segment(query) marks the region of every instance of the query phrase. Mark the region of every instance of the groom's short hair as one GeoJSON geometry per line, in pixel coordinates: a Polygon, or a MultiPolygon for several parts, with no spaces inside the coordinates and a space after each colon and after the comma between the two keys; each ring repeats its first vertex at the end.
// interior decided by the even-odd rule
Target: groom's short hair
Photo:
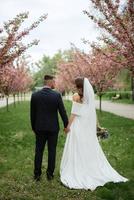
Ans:
{"type": "Polygon", "coordinates": [[[54,78],[54,76],[50,75],[45,75],[44,77],[44,81],[53,80],[54,78]]]}

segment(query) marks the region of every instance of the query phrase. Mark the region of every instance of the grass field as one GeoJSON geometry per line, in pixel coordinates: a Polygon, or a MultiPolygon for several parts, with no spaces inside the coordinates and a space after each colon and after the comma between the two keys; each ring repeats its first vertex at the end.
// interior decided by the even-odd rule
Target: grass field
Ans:
{"type": "MultiPolygon", "coordinates": [[[[40,183],[35,183],[33,180],[33,170],[34,148],[34,143],[35,141],[34,134],[32,133],[29,121],[29,102],[25,102],[18,105],[15,109],[11,104],[9,108],[10,111],[7,113],[5,108],[0,109],[0,200],[130,200],[134,199],[134,181],[133,183],[134,175],[134,156],[133,144],[134,134],[134,120],[131,120],[108,113],[102,111],[102,114],[98,113],[100,124],[108,129],[110,133],[110,137],[105,140],[101,140],[100,142],[105,153],[108,159],[114,168],[130,180],[129,182],[116,184],[112,183],[108,183],[103,187],[98,187],[94,192],[82,190],[70,190],[61,185],[59,177],[59,171],[60,161],[64,145],[65,140],[65,136],[62,131],[60,132],[57,151],[57,161],[54,180],[52,182],[48,182],[45,175],[47,160],[47,152],[45,151],[44,155],[43,166],[43,170],[42,179],[40,183]]],[[[65,105],[69,114],[70,113],[71,103],[66,101],[65,105]]],[[[61,124],[61,131],[63,128],[61,124]]]]}
{"type": "MultiPolygon", "coordinates": [[[[120,99],[112,100],[108,97],[102,96],[102,100],[106,101],[104,100],[109,101],[115,103],[129,104],[134,104],[134,101],[131,99],[120,99]]],[[[100,97],[96,96],[96,99],[99,100],[99,98],[100,97]]]]}

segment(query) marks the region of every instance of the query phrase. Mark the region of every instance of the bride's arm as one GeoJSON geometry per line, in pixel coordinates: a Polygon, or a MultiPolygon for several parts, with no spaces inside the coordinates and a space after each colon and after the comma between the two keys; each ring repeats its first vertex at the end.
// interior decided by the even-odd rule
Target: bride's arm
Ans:
{"type": "MultiPolygon", "coordinates": [[[[76,115],[76,114],[71,113],[69,120],[68,126],[67,127],[67,131],[65,132],[69,132],[72,122],[73,122],[76,115]]],[[[75,94],[73,97],[73,101],[75,102],[79,102],[80,100],[80,98],[78,94],[75,94]]]]}
{"type": "Polygon", "coordinates": [[[69,119],[69,122],[67,128],[70,129],[72,123],[76,115],[72,114],[71,115],[69,119]]]}

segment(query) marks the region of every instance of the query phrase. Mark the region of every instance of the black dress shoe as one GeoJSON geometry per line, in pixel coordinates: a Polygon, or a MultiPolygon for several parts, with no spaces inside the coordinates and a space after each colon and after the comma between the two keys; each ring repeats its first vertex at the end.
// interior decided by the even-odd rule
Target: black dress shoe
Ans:
{"type": "Polygon", "coordinates": [[[38,182],[39,180],[40,182],[40,176],[34,176],[34,180],[38,182]]]}
{"type": "Polygon", "coordinates": [[[46,174],[47,174],[47,180],[49,180],[49,181],[53,179],[54,177],[51,173],[50,175],[48,171],[46,174]]]}

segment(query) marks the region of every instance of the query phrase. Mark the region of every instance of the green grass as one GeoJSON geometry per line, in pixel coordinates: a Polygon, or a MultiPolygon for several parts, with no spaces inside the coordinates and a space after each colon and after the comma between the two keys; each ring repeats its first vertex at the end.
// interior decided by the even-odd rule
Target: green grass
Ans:
{"type": "Polygon", "coordinates": [[[112,100],[113,102],[127,104],[134,104],[134,101],[131,99],[118,99],[116,100],[112,100]]]}
{"type": "MultiPolygon", "coordinates": [[[[65,140],[65,136],[62,130],[63,128],[61,124],[61,131],[59,137],[57,152],[57,161],[54,180],[51,182],[47,182],[45,174],[47,162],[47,151],[44,152],[43,169],[42,179],[40,183],[35,183],[33,180],[33,170],[34,148],[34,143],[35,141],[34,134],[32,133],[29,121],[29,102],[24,102],[15,108],[11,105],[7,113],[5,108],[0,109],[0,200],[70,200],[132,200],[134,196],[133,190],[134,186],[133,180],[134,178],[133,166],[134,162],[133,153],[134,121],[108,113],[102,111],[102,114],[98,113],[100,124],[108,129],[110,133],[110,137],[108,139],[100,141],[106,155],[113,167],[126,177],[130,179],[130,181],[125,183],[120,183],[116,184],[112,183],[109,183],[102,187],[97,188],[94,192],[82,190],[72,190],[68,189],[61,185],[59,177],[59,171],[60,161],[64,145],[65,140]]],[[[66,101],[65,104],[69,115],[71,107],[71,103],[66,101]]]]}
{"type": "MultiPolygon", "coordinates": [[[[108,97],[103,96],[105,97],[103,97],[102,95],[102,100],[104,100],[105,102],[105,100],[115,103],[129,104],[134,104],[134,101],[131,99],[120,99],[112,100],[108,97]]],[[[96,96],[96,99],[99,100],[99,98],[100,97],[96,96]]]]}

